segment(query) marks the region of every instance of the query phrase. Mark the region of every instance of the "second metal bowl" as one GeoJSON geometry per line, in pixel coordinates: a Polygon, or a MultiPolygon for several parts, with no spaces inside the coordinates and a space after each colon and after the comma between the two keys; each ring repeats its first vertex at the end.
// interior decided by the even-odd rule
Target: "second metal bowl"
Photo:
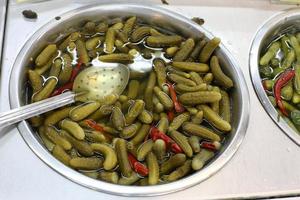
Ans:
{"type": "Polygon", "coordinates": [[[292,32],[296,30],[300,30],[300,9],[298,8],[296,9],[290,9],[274,16],[267,21],[257,32],[254,38],[250,49],[249,60],[249,64],[251,77],[254,88],[259,99],[265,110],[268,114],[273,120],[284,132],[287,136],[293,140],[296,144],[300,146],[300,135],[296,132],[282,119],[278,117],[278,113],[274,107],[271,103],[263,87],[261,79],[259,72],[259,61],[261,52],[263,52],[270,43],[272,41],[279,36],[286,33],[292,32]]]}

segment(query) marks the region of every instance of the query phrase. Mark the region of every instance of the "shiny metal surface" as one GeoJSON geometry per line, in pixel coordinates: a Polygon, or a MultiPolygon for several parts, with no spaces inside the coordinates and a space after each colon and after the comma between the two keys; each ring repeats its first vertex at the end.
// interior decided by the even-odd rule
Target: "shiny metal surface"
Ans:
{"type": "Polygon", "coordinates": [[[12,110],[4,112],[5,113],[0,113],[0,129],[4,128],[5,127],[30,118],[41,114],[72,103],[76,100],[73,98],[77,95],[76,94],[72,92],[65,92],[63,94],[37,102],[16,108],[12,110]]]}
{"type": "MultiPolygon", "coordinates": [[[[121,186],[98,181],[87,177],[67,167],[55,159],[40,143],[38,139],[26,122],[22,122],[18,126],[19,131],[26,142],[39,158],[52,168],[64,176],[75,182],[93,189],[107,193],[128,196],[150,196],[169,193],[190,187],[206,179],[214,174],[227,163],[236,151],[244,138],[248,124],[249,116],[249,96],[246,84],[240,69],[224,45],[220,45],[220,48],[217,53],[219,55],[221,64],[225,67],[225,71],[231,76],[236,84],[232,92],[233,108],[233,130],[227,142],[219,155],[202,170],[179,181],[167,184],[156,186],[151,186],[134,188],[130,186],[121,186]]],[[[37,31],[23,47],[16,60],[11,75],[12,80],[17,80],[16,84],[11,82],[10,87],[10,101],[13,108],[23,105],[24,101],[24,95],[25,67],[29,57],[35,54],[45,42],[51,40],[51,36],[56,33],[61,32],[81,21],[86,19],[113,16],[122,16],[135,15],[150,23],[163,24],[164,27],[173,30],[180,30],[181,33],[187,36],[191,36],[200,32],[204,32],[209,39],[213,37],[210,33],[189,20],[189,19],[167,10],[153,6],[143,6],[131,4],[124,4],[113,5],[91,6],[71,11],[61,16],[61,20],[57,21],[53,20],[37,31]]]]}
{"type": "Polygon", "coordinates": [[[300,29],[300,8],[293,8],[285,11],[279,14],[274,16],[264,23],[258,31],[253,39],[250,51],[249,58],[249,64],[252,81],[254,87],[257,95],[259,99],[265,110],[272,119],[283,132],[298,145],[300,146],[300,135],[289,127],[289,126],[282,118],[278,118],[278,113],[269,100],[263,88],[258,68],[258,65],[261,53],[272,40],[280,35],[288,32],[292,32],[300,29]]]}
{"type": "Polygon", "coordinates": [[[77,97],[76,100],[79,101],[87,102],[92,100],[93,101],[105,102],[105,97],[112,95],[119,95],[123,92],[126,87],[129,80],[129,73],[130,75],[129,69],[126,65],[119,63],[108,63],[100,62],[97,57],[91,62],[92,66],[85,69],[80,72],[75,78],[73,86],[73,90],[75,93],[80,92],[86,92],[86,94],[77,97]],[[97,65],[94,61],[98,62],[97,65]],[[90,79],[91,76],[94,79],[90,79]]]}

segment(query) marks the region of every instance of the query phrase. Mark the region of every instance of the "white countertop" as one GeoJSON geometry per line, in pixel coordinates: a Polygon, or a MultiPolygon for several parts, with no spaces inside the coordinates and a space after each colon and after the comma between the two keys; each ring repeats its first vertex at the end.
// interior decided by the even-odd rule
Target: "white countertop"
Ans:
{"type": "MultiPolygon", "coordinates": [[[[252,37],[263,21],[277,12],[288,7],[280,5],[270,5],[268,1],[248,0],[241,1],[235,0],[221,1],[197,1],[196,5],[190,0],[177,0],[175,5],[172,0],[168,0],[171,5],[165,7],[179,12],[190,17],[199,16],[205,19],[204,27],[211,31],[217,36],[221,37],[224,44],[229,48],[240,65],[245,76],[251,96],[251,113],[249,126],[244,141],[235,155],[227,165],[211,178],[193,187],[183,191],[159,197],[161,199],[205,199],[283,195],[300,195],[300,148],[293,143],[273,122],[265,112],[258,100],[251,84],[248,67],[248,51],[252,37]]],[[[73,183],[46,166],[27,146],[16,129],[12,127],[0,132],[0,199],[10,200],[21,199],[70,199],[74,200],[81,199],[127,199],[124,197],[114,196],[94,191],[73,183]]],[[[49,20],[66,11],[83,5],[84,0],[73,2],[68,0],[63,2],[65,6],[61,6],[61,1],[54,1],[31,4],[17,4],[10,2],[3,56],[3,63],[1,71],[0,110],[4,111],[9,109],[8,96],[8,74],[17,54],[25,42],[35,30],[49,20]],[[22,16],[21,11],[29,8],[37,11],[39,17],[36,22],[26,21],[22,16]]],[[[159,4],[159,0],[153,1],[159,4]]],[[[144,199],[155,199],[150,197],[144,199]]]]}

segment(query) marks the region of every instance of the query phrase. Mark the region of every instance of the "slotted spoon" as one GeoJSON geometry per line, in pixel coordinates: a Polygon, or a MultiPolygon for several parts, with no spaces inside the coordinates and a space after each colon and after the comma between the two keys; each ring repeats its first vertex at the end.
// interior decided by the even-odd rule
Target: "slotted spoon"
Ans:
{"type": "Polygon", "coordinates": [[[96,101],[101,102],[105,101],[105,97],[114,94],[119,95],[123,92],[126,87],[129,80],[129,70],[127,66],[119,63],[106,63],[101,66],[92,66],[85,69],[79,73],[74,82],[73,87],[73,91],[69,91],[59,95],[34,103],[17,108],[0,114],[0,128],[2,128],[14,124],[18,122],[38,115],[55,109],[75,102],[75,100],[84,102],[91,101],[96,101]]]}

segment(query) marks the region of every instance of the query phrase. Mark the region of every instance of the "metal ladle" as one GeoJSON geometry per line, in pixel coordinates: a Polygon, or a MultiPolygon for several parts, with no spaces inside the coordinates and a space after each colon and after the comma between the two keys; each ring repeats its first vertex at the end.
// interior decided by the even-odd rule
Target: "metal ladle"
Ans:
{"type": "Polygon", "coordinates": [[[106,97],[113,94],[119,95],[123,92],[126,87],[129,80],[129,68],[125,65],[118,63],[106,63],[101,66],[95,66],[89,67],[80,72],[75,79],[73,86],[73,91],[69,91],[62,94],[20,107],[0,114],[0,128],[3,128],[21,121],[58,108],[75,102],[75,100],[84,102],[91,101],[97,101],[104,102],[106,97]]]}

